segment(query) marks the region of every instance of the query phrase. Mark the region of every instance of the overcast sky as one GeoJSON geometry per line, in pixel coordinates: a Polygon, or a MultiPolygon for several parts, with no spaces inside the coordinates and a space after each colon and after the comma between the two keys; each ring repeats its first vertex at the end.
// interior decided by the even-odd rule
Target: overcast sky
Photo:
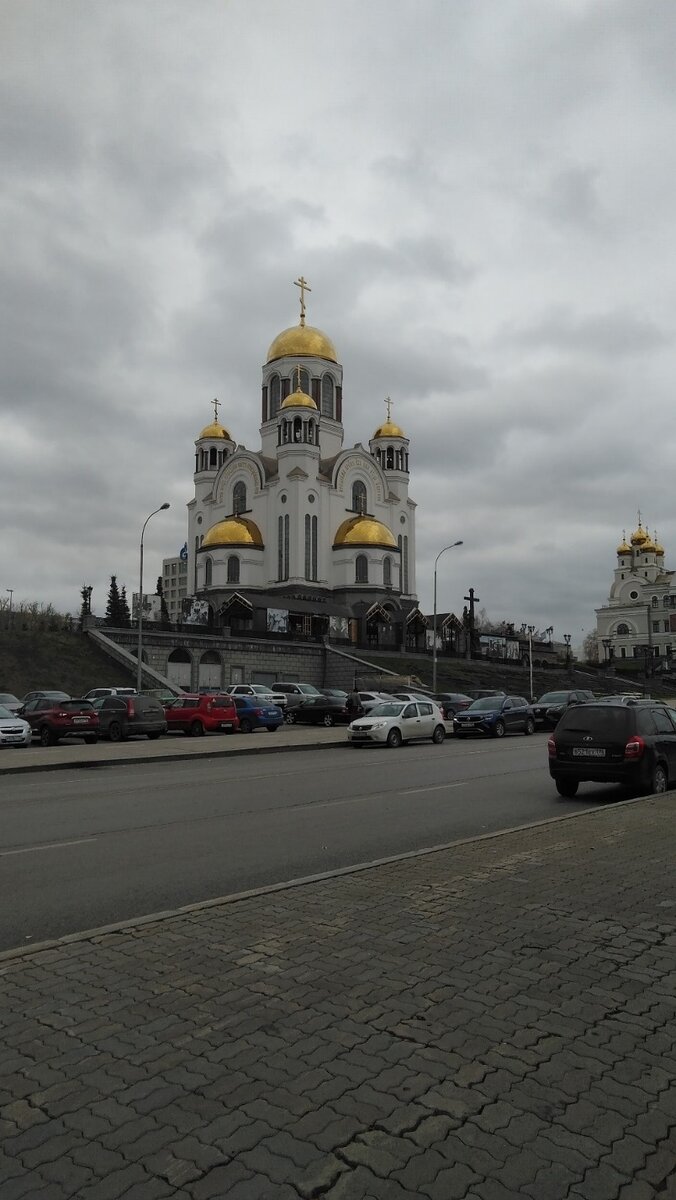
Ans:
{"type": "Polygon", "coordinates": [[[177,553],[186,538],[186,504],[193,493],[193,442],[219,396],[222,418],[237,442],[259,448],[260,368],[274,335],[298,320],[297,275],[309,279],[308,320],[331,335],[343,364],[346,445],[367,441],[384,416],[387,393],[410,440],[411,494],[417,502],[417,579],[421,606],[431,611],[434,557],[449,541],[465,540],[438,564],[439,610],[459,610],[471,584],[490,616],[584,637],[608,591],[622,530],[635,528],[638,507],[676,567],[676,502],[674,186],[676,182],[676,5],[653,0],[202,0],[0,0],[1,261],[0,266],[0,592],[78,612],[82,583],[93,584],[93,611],[104,612],[110,575],[136,590],[140,528],[151,509],[172,503],[146,530],[146,583],[152,591],[164,556],[177,553]]]}

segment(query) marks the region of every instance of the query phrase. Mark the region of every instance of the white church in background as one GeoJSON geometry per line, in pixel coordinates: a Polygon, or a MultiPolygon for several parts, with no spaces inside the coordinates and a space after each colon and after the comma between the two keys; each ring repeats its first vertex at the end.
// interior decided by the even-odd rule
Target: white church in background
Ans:
{"type": "Polygon", "coordinates": [[[194,497],[188,504],[188,549],[187,590],[194,610],[200,609],[212,626],[240,633],[283,631],[366,640],[402,644],[408,627],[418,619],[415,572],[415,504],[409,494],[409,440],[392,418],[389,398],[386,420],[375,429],[367,443],[344,448],[343,406],[354,405],[362,417],[381,403],[370,396],[351,400],[343,391],[343,368],[332,340],[319,329],[305,323],[307,283],[302,276],[295,282],[300,291],[300,322],[278,334],[271,343],[262,369],[260,449],[252,450],[236,442],[236,423],[241,400],[222,424],[215,400],[213,418],[195,441],[194,497]]]}
{"type": "Polygon", "coordinates": [[[599,661],[618,660],[648,655],[666,660],[676,653],[676,572],[665,567],[665,551],[655,535],[651,536],[647,528],[642,527],[640,512],[638,526],[627,543],[626,534],[617,548],[617,562],[607,604],[596,610],[599,661]]]}

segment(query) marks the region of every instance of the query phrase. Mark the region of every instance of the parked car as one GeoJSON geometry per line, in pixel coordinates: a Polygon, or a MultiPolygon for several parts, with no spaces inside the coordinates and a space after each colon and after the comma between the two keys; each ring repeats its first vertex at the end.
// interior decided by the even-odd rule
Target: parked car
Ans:
{"type": "Polygon", "coordinates": [[[26,747],[32,744],[32,729],[30,723],[5,706],[0,705],[0,746],[7,746],[26,747]]]}
{"type": "Polygon", "coordinates": [[[503,696],[507,694],[501,689],[490,688],[488,689],[482,689],[474,690],[470,693],[472,700],[474,700],[486,697],[503,696]]]}
{"type": "Polygon", "coordinates": [[[397,748],[405,741],[420,739],[430,739],[437,745],[445,740],[445,730],[439,709],[430,701],[409,701],[391,700],[373,708],[368,714],[355,720],[348,726],[347,733],[348,739],[353,746],[358,747],[367,744],[384,744],[391,748],[397,748]]]}
{"type": "Polygon", "coordinates": [[[386,693],[367,691],[358,691],[357,695],[359,699],[359,703],[364,713],[369,713],[375,707],[380,705],[386,701],[391,700],[391,696],[386,693]]]}
{"type": "Polygon", "coordinates": [[[548,741],[549,772],[561,796],[574,797],[581,782],[619,783],[634,791],[663,793],[676,779],[676,711],[661,704],[648,702],[634,705],[593,703],[572,707],[565,712],[548,741]]]}
{"type": "Polygon", "coordinates": [[[27,693],[22,699],[21,704],[24,705],[36,699],[67,700],[71,698],[69,694],[62,691],[54,690],[34,690],[27,693]]]}
{"type": "Polygon", "coordinates": [[[441,709],[445,720],[451,721],[457,712],[462,711],[469,707],[472,702],[472,697],[462,693],[442,692],[433,697],[435,701],[441,709]]]}
{"type": "Polygon", "coordinates": [[[119,687],[98,687],[90,689],[85,695],[84,698],[92,701],[103,697],[116,695],[123,696],[137,695],[136,688],[121,686],[119,687]]]}
{"type": "Polygon", "coordinates": [[[159,688],[155,689],[144,689],[140,694],[154,698],[160,701],[163,706],[172,702],[178,698],[177,693],[165,688],[159,688]]]}
{"type": "Polygon", "coordinates": [[[92,701],[99,717],[99,734],[113,742],[123,741],[134,735],[144,735],[154,741],[167,731],[167,722],[163,706],[157,699],[136,693],[130,696],[113,695],[103,696],[92,701]]]}
{"type": "Polygon", "coordinates": [[[533,709],[536,725],[553,727],[558,721],[561,715],[568,706],[594,700],[593,692],[582,689],[547,691],[533,703],[533,709]]]}
{"type": "Polygon", "coordinates": [[[13,693],[0,693],[0,706],[13,712],[17,712],[23,702],[17,698],[13,693]]]}
{"type": "Polygon", "coordinates": [[[286,710],[299,704],[309,696],[320,696],[321,693],[318,688],[309,683],[301,682],[276,682],[273,690],[277,693],[283,693],[286,697],[286,710]]]}
{"type": "Polygon", "coordinates": [[[280,707],[266,702],[254,696],[242,695],[235,695],[231,697],[235,706],[239,722],[239,730],[243,733],[251,733],[258,729],[265,729],[271,732],[276,731],[284,722],[284,713],[280,707]]]}
{"type": "Polygon", "coordinates": [[[233,697],[222,694],[203,695],[197,694],[185,694],[164,707],[169,732],[181,731],[191,736],[202,736],[207,732],[235,732],[239,727],[239,720],[233,697]]]}
{"type": "Polygon", "coordinates": [[[455,737],[461,737],[477,734],[483,734],[500,738],[511,732],[522,732],[528,736],[535,732],[535,721],[532,707],[523,696],[507,696],[503,694],[483,697],[476,700],[465,710],[456,714],[453,723],[455,737]]]}
{"type": "Polygon", "coordinates": [[[281,691],[275,686],[271,687],[260,684],[240,684],[231,685],[224,689],[225,694],[253,697],[259,704],[274,705],[280,708],[285,708],[287,701],[287,696],[285,692],[281,691]]]}
{"type": "Polygon", "coordinates": [[[299,705],[288,711],[285,716],[286,722],[290,724],[296,723],[317,725],[321,724],[328,727],[338,724],[347,724],[352,720],[353,714],[347,703],[347,698],[343,700],[337,697],[322,696],[309,697],[299,705]]]}
{"type": "Polygon", "coordinates": [[[618,694],[608,694],[595,699],[595,703],[632,705],[641,702],[645,699],[641,693],[620,693],[618,694]]]}
{"type": "Polygon", "coordinates": [[[42,745],[48,746],[56,744],[61,739],[74,737],[83,738],[87,743],[94,744],[98,739],[98,715],[91,702],[83,699],[53,699],[49,697],[41,697],[30,701],[22,707],[19,714],[30,724],[33,735],[37,735],[42,745]]]}
{"type": "Polygon", "coordinates": [[[398,691],[389,694],[390,699],[407,700],[414,702],[421,700],[432,700],[433,703],[437,703],[432,697],[421,692],[411,691],[398,691]]]}
{"type": "Polygon", "coordinates": [[[347,701],[349,693],[343,689],[328,687],[324,687],[320,689],[321,694],[325,696],[340,699],[347,701]]]}

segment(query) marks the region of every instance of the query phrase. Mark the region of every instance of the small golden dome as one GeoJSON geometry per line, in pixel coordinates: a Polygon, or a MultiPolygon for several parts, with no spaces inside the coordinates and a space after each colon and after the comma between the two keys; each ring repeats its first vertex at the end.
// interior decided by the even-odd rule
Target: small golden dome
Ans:
{"type": "Polygon", "coordinates": [[[298,325],[282,331],[273,341],[268,351],[267,358],[267,363],[283,357],[318,357],[334,362],[338,361],[335,347],[327,335],[315,327],[304,325],[298,325]]]}
{"type": "Polygon", "coordinates": [[[217,523],[209,529],[203,540],[201,548],[232,545],[233,546],[251,546],[263,548],[264,544],[258,526],[251,520],[242,516],[232,516],[217,523]]]}
{"type": "Polygon", "coordinates": [[[374,546],[397,549],[397,543],[391,531],[382,523],[370,517],[358,515],[342,522],[335,535],[333,546],[334,550],[343,546],[374,546]]]}
{"type": "Polygon", "coordinates": [[[202,429],[199,435],[198,440],[206,438],[213,438],[230,440],[230,433],[222,426],[218,420],[214,421],[202,429]]]}
{"type": "Polygon", "coordinates": [[[289,394],[282,403],[281,408],[286,409],[296,407],[300,407],[311,408],[317,411],[317,406],[314,400],[308,394],[301,391],[299,386],[296,391],[289,394]]]}
{"type": "Polygon", "coordinates": [[[401,427],[392,421],[388,419],[373,433],[373,440],[381,438],[405,438],[405,434],[401,427]]]}
{"type": "Polygon", "coordinates": [[[656,546],[653,540],[650,536],[648,531],[646,530],[647,537],[645,542],[642,548],[643,552],[650,553],[656,553],[656,546]]]}
{"type": "Polygon", "coordinates": [[[621,544],[617,548],[617,555],[631,554],[631,547],[627,543],[625,538],[621,544]]]}
{"type": "Polygon", "coordinates": [[[657,534],[655,531],[654,543],[657,556],[663,557],[665,553],[664,547],[660,544],[657,538],[657,534]]]}
{"type": "Polygon", "coordinates": [[[643,545],[647,539],[647,534],[640,524],[637,529],[631,536],[631,542],[632,546],[643,546],[643,545]]]}

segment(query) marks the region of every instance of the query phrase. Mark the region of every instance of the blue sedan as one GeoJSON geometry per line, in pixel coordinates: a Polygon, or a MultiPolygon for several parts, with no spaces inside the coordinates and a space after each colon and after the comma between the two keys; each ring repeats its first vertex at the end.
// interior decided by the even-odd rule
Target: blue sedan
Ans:
{"type": "Polygon", "coordinates": [[[516,696],[495,695],[477,699],[465,710],[456,714],[453,721],[455,737],[462,737],[472,734],[482,734],[500,738],[509,732],[522,732],[528,736],[535,732],[535,720],[532,706],[524,697],[516,696]]]}
{"type": "Polygon", "coordinates": [[[235,695],[231,697],[235,704],[239,721],[239,732],[244,733],[251,733],[258,729],[266,729],[271,732],[277,730],[284,722],[284,716],[282,710],[276,705],[261,703],[255,696],[241,695],[235,695]]]}

